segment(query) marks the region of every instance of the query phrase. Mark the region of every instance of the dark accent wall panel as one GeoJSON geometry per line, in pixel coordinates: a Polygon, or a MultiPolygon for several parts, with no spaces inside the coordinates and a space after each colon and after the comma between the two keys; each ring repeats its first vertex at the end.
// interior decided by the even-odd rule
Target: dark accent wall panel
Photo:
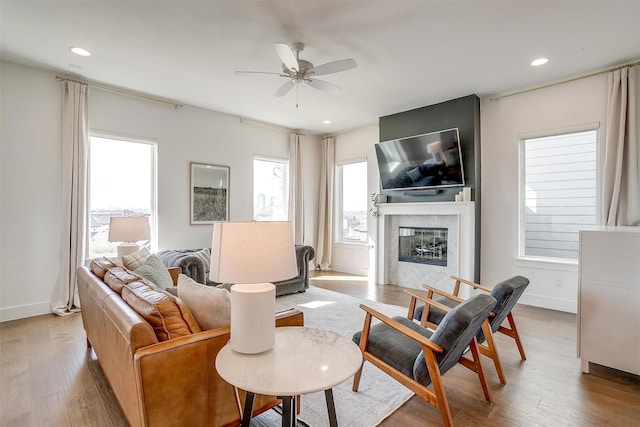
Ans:
{"type": "MultiPolygon", "coordinates": [[[[464,97],[379,118],[379,140],[384,141],[413,136],[458,127],[461,145],[466,186],[472,188],[472,198],[475,202],[475,220],[476,224],[475,249],[475,272],[473,280],[478,282],[480,278],[480,226],[481,222],[480,147],[480,99],[475,95],[469,95],[464,97]]],[[[441,188],[436,195],[414,195],[409,191],[393,191],[385,192],[389,203],[416,202],[437,202],[454,201],[457,193],[461,191],[462,187],[441,188]]]]}

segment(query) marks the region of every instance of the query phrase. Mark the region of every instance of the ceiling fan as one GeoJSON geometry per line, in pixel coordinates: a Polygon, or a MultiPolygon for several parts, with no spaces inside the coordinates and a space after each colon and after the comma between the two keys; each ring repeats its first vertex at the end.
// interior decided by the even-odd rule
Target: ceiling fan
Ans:
{"type": "Polygon", "coordinates": [[[315,66],[310,62],[299,57],[300,52],[304,50],[304,43],[294,43],[292,47],[285,43],[274,43],[274,48],[279,58],[282,62],[282,72],[278,73],[271,72],[251,71],[234,71],[237,75],[260,74],[269,74],[287,78],[287,81],[275,92],[274,96],[281,97],[287,94],[294,86],[298,89],[298,84],[304,83],[313,88],[329,93],[335,93],[341,89],[340,87],[331,83],[315,78],[317,76],[326,75],[348,70],[358,67],[354,59],[346,59],[338,60],[315,66]]]}

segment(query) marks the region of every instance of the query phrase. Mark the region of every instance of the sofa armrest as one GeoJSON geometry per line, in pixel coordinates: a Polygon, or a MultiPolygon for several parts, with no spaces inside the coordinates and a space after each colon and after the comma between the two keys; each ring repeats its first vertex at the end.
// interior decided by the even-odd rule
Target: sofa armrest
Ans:
{"type": "Polygon", "coordinates": [[[188,250],[167,250],[156,253],[158,257],[166,267],[179,267],[182,273],[188,276],[199,283],[206,284],[207,272],[204,263],[201,258],[192,253],[198,251],[201,249],[188,250]]]}
{"type": "Polygon", "coordinates": [[[138,395],[141,402],[141,417],[145,426],[204,426],[207,419],[211,425],[226,425],[240,418],[233,387],[219,376],[214,365],[216,355],[230,338],[229,327],[201,332],[152,345],[138,350],[134,356],[138,395]]]}
{"type": "Polygon", "coordinates": [[[179,274],[181,274],[181,268],[177,267],[167,267],[167,269],[171,277],[172,281],[174,287],[177,286],[178,278],[179,274]]]}
{"type": "Polygon", "coordinates": [[[304,287],[306,290],[309,286],[308,279],[309,281],[309,265],[310,261],[314,259],[315,255],[315,251],[313,247],[306,245],[295,245],[296,256],[297,260],[298,273],[298,277],[304,280],[304,287]]]}
{"type": "MultiPolygon", "coordinates": [[[[140,349],[135,353],[134,360],[139,396],[143,413],[141,416],[146,426],[198,426],[225,425],[237,422],[241,417],[234,387],[223,380],[215,370],[215,359],[218,353],[230,338],[230,327],[223,327],[194,334],[151,345],[140,349]]],[[[303,313],[296,309],[289,309],[276,315],[276,326],[303,326],[303,313]]],[[[267,407],[273,406],[278,402],[275,396],[256,395],[254,406],[257,413],[267,407]]],[[[240,390],[238,395],[243,403],[246,393],[240,390]]]]}
{"type": "Polygon", "coordinates": [[[276,327],[291,326],[304,326],[304,315],[299,309],[291,308],[286,310],[276,313],[276,327]]]}

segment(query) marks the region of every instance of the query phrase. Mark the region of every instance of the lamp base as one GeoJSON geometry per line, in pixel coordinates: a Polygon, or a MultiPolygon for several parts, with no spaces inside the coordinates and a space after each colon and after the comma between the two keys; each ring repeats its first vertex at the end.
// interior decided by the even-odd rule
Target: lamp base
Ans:
{"type": "Polygon", "coordinates": [[[139,250],[140,246],[136,243],[128,242],[127,242],[120,244],[117,248],[117,253],[118,257],[122,258],[123,256],[128,255],[139,250]]]}
{"type": "Polygon", "coordinates": [[[275,343],[275,286],[271,283],[256,283],[254,284],[236,284],[231,287],[231,332],[230,347],[237,352],[247,354],[255,354],[264,352],[272,349],[275,343]]]}

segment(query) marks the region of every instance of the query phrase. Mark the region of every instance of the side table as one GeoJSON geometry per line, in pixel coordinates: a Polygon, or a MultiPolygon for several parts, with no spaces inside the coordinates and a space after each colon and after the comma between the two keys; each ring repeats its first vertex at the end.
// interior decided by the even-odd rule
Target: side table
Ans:
{"type": "Polygon", "coordinates": [[[330,331],[305,327],[276,327],[275,345],[273,349],[263,353],[250,355],[235,352],[227,345],[221,349],[216,358],[215,365],[220,376],[235,387],[248,391],[243,411],[242,426],[249,426],[255,394],[274,395],[283,400],[283,411],[282,426],[295,426],[296,418],[296,409],[295,396],[324,390],[326,398],[330,427],[338,426],[333,397],[332,388],[354,375],[361,365],[363,360],[361,350],[351,340],[330,331]]]}

